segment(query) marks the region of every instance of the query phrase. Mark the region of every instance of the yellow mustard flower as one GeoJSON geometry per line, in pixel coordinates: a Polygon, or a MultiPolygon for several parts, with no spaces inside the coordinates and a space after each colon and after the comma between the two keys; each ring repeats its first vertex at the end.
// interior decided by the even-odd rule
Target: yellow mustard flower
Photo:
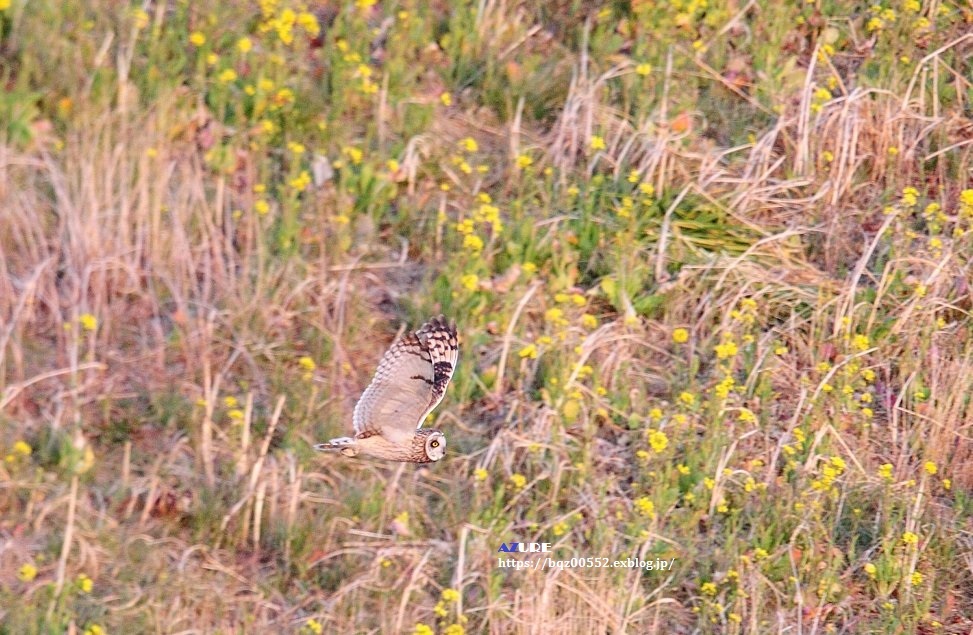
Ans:
{"type": "Polygon", "coordinates": [[[96,331],[98,324],[97,318],[93,315],[89,313],[83,313],[78,317],[78,321],[84,330],[89,331],[96,331]]]}
{"type": "Polygon", "coordinates": [[[17,576],[21,581],[28,582],[34,580],[38,572],[37,567],[30,563],[25,563],[18,569],[17,576]]]}
{"type": "Polygon", "coordinates": [[[653,450],[658,453],[663,452],[669,444],[669,440],[666,434],[660,430],[654,430],[648,434],[648,441],[653,450]]]}
{"type": "Polygon", "coordinates": [[[93,588],[93,583],[92,579],[82,572],[77,579],[78,587],[82,593],[86,594],[91,592],[93,588]]]}

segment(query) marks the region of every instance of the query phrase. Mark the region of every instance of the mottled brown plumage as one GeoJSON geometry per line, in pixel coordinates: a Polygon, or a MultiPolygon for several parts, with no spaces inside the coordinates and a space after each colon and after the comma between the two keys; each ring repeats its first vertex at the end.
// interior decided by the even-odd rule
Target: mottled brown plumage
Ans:
{"type": "Polygon", "coordinates": [[[314,447],[320,451],[338,451],[347,456],[365,455],[388,460],[422,463],[437,461],[444,456],[446,440],[443,434],[437,430],[420,429],[424,419],[442,400],[455,368],[458,356],[457,328],[441,315],[430,320],[417,331],[406,335],[394,343],[384,355],[370,384],[364,391],[355,408],[353,420],[354,436],[337,438],[314,447]]]}

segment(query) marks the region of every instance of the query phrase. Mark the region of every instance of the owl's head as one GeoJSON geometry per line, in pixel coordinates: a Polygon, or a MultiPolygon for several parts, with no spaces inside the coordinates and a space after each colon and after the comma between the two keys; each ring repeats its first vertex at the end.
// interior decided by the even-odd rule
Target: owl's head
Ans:
{"type": "Polygon", "coordinates": [[[424,448],[425,458],[427,462],[435,462],[440,460],[445,456],[446,440],[444,435],[441,432],[433,430],[425,438],[424,448]]]}

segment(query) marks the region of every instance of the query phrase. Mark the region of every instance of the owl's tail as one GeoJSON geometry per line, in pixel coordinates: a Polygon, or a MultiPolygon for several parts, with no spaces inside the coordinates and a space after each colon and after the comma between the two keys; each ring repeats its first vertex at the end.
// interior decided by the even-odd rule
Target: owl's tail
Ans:
{"type": "Polygon", "coordinates": [[[351,453],[351,455],[357,454],[357,448],[354,447],[356,443],[355,439],[348,437],[338,437],[340,438],[335,438],[326,443],[319,443],[314,445],[314,449],[320,452],[337,451],[341,451],[345,454],[351,453]]]}

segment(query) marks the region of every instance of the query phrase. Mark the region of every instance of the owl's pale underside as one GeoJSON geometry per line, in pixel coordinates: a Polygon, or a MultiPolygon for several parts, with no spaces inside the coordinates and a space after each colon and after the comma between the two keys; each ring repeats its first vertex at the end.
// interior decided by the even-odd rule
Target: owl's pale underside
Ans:
{"type": "Polygon", "coordinates": [[[421,428],[426,417],[443,399],[457,362],[458,344],[456,326],[441,315],[430,320],[418,330],[397,340],[384,355],[370,384],[364,391],[353,412],[353,437],[340,437],[314,446],[317,451],[338,451],[347,456],[365,455],[388,460],[421,463],[439,461],[445,454],[446,439],[441,431],[421,428]]]}

